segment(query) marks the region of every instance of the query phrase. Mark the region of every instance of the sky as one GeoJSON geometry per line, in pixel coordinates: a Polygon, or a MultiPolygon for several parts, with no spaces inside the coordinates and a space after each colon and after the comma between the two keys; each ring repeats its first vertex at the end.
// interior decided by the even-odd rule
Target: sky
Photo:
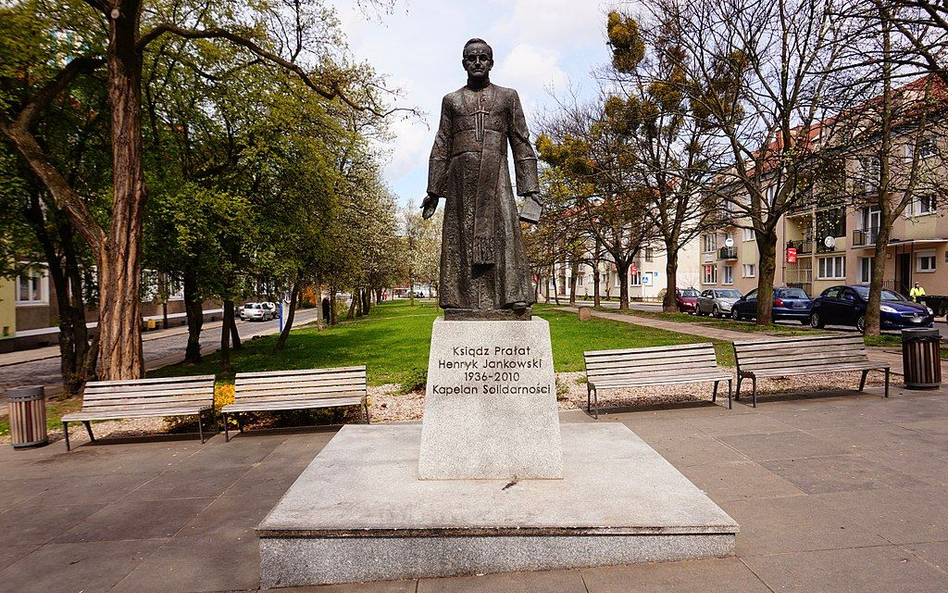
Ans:
{"type": "Polygon", "coordinates": [[[337,11],[352,54],[356,59],[367,62],[386,78],[389,86],[399,88],[404,95],[397,101],[398,106],[414,107],[426,113],[422,119],[393,119],[391,126],[395,139],[388,148],[391,156],[384,169],[385,179],[402,204],[419,204],[426,191],[428,158],[436,131],[441,100],[444,95],[463,86],[466,76],[461,65],[463,43],[474,36],[485,39],[493,48],[495,65],[491,73],[491,82],[518,90],[534,139],[537,117],[556,106],[554,97],[572,91],[591,98],[597,95],[597,87],[590,75],[592,69],[609,61],[610,55],[606,44],[605,21],[608,5],[598,0],[483,0],[476,2],[453,0],[399,0],[392,14],[379,16],[359,9],[355,0],[331,0],[337,11]]]}

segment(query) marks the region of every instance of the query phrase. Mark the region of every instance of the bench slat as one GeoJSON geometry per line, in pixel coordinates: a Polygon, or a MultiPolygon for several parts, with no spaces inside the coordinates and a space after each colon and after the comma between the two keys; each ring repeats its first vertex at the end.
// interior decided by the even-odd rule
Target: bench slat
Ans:
{"type": "Polygon", "coordinates": [[[364,373],[366,369],[366,365],[360,365],[356,366],[328,368],[322,369],[310,369],[277,371],[245,372],[240,372],[235,375],[235,380],[244,380],[265,377],[293,377],[299,375],[313,375],[350,372],[355,371],[360,371],[364,373]]]}
{"type": "Polygon", "coordinates": [[[204,406],[196,406],[168,407],[156,409],[146,409],[132,408],[109,411],[81,411],[68,414],[63,416],[62,420],[66,422],[92,420],[100,420],[143,417],[155,417],[189,415],[196,415],[201,412],[212,409],[212,405],[209,404],[204,406]]]}
{"type": "Polygon", "coordinates": [[[159,383],[173,383],[200,382],[215,381],[215,375],[202,375],[200,376],[191,376],[181,377],[128,380],[104,381],[87,382],[87,387],[114,386],[134,386],[149,385],[159,383]]]}
{"type": "Polygon", "coordinates": [[[331,407],[338,407],[362,405],[362,398],[353,398],[341,399],[317,400],[318,399],[297,400],[273,401],[268,402],[240,403],[228,404],[221,409],[225,413],[255,411],[286,410],[331,407]]]}
{"type": "Polygon", "coordinates": [[[687,344],[667,346],[644,347],[642,348],[622,349],[595,351],[590,351],[584,352],[584,357],[588,359],[594,358],[600,356],[612,356],[625,354],[666,353],[670,353],[678,351],[694,350],[698,350],[710,348],[713,350],[713,343],[696,343],[694,344],[687,344]]]}

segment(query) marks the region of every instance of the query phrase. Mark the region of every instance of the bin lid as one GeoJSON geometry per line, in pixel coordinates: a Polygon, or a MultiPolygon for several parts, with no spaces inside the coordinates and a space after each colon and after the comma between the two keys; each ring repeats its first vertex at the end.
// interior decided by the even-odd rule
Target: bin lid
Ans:
{"type": "Polygon", "coordinates": [[[17,402],[26,401],[31,401],[40,399],[44,399],[44,385],[32,385],[30,386],[22,386],[10,389],[6,393],[9,400],[17,402]]]}
{"type": "Polygon", "coordinates": [[[902,341],[904,343],[916,341],[936,341],[940,340],[940,331],[936,328],[906,328],[901,331],[902,341]]]}

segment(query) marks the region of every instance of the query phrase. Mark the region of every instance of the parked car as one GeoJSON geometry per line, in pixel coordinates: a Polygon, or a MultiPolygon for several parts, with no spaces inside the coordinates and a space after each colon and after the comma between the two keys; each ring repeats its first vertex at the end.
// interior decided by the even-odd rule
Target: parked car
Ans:
{"type": "MultiPolygon", "coordinates": [[[[774,291],[772,315],[774,320],[780,320],[785,319],[796,320],[805,325],[809,323],[812,301],[803,289],[790,287],[776,287],[774,291]]],[[[758,301],[756,288],[734,303],[731,312],[732,319],[741,320],[745,318],[756,318],[758,301]]]]}
{"type": "Polygon", "coordinates": [[[676,302],[679,312],[693,314],[695,311],[697,300],[699,293],[696,289],[690,288],[676,290],[676,302]]]}
{"type": "Polygon", "coordinates": [[[243,319],[243,311],[244,305],[236,305],[234,311],[234,315],[235,319],[243,319]]]}
{"type": "Polygon", "coordinates": [[[715,317],[722,317],[730,315],[733,304],[742,296],[740,292],[734,289],[706,289],[698,297],[696,303],[696,313],[699,315],[711,315],[715,317]]]}
{"type": "MultiPolygon", "coordinates": [[[[842,325],[855,326],[861,333],[865,328],[865,315],[870,287],[862,286],[842,285],[830,287],[812,302],[810,325],[815,328],[821,328],[827,325],[842,325]]],[[[880,329],[899,329],[913,327],[932,327],[934,318],[932,310],[925,305],[912,302],[899,293],[884,288],[881,295],[880,314],[880,329]]]]}
{"type": "Polygon", "coordinates": [[[279,316],[279,311],[276,304],[272,302],[262,302],[262,306],[270,312],[271,319],[278,318],[279,316]]]}
{"type": "Polygon", "coordinates": [[[243,308],[243,319],[250,321],[266,321],[272,319],[272,314],[269,309],[265,308],[262,303],[246,303],[243,308]]]}

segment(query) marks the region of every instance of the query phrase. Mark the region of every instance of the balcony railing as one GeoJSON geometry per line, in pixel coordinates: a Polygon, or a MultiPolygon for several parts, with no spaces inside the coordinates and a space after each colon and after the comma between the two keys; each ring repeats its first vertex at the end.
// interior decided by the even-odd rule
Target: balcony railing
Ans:
{"type": "Polygon", "coordinates": [[[875,245],[877,241],[879,233],[879,228],[869,228],[871,229],[853,230],[853,247],[859,247],[875,245]]]}
{"type": "Polygon", "coordinates": [[[812,284],[813,278],[813,270],[808,268],[788,268],[785,272],[785,281],[789,284],[803,285],[804,284],[812,284]]]}
{"type": "Polygon", "coordinates": [[[735,247],[723,247],[718,250],[718,259],[726,260],[729,259],[737,259],[737,251],[735,247]]]}
{"type": "Polygon", "coordinates": [[[812,254],[813,250],[813,240],[803,239],[805,240],[796,240],[788,241],[787,246],[789,248],[796,248],[798,255],[803,255],[812,254]]]}

